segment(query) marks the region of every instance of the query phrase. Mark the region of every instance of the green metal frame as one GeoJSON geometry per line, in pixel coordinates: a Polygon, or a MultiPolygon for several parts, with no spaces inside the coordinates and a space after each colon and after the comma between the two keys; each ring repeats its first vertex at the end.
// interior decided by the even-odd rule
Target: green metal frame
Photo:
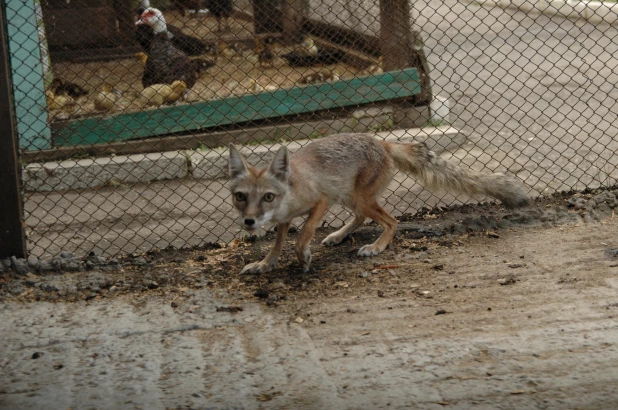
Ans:
{"type": "Polygon", "coordinates": [[[89,145],[157,136],[179,132],[203,129],[258,120],[383,101],[417,95],[421,92],[418,69],[410,68],[366,77],[294,88],[260,92],[260,93],[184,105],[169,106],[132,113],[126,113],[66,121],[52,124],[52,137],[54,146],[66,146],[89,145]]]}
{"type": "Polygon", "coordinates": [[[49,125],[45,94],[44,77],[45,73],[41,51],[40,44],[45,44],[43,31],[39,29],[39,20],[36,11],[41,9],[38,0],[5,0],[4,2],[10,59],[11,75],[15,108],[16,125],[19,141],[19,148],[25,150],[34,150],[47,149],[51,147],[51,131],[49,125]]]}

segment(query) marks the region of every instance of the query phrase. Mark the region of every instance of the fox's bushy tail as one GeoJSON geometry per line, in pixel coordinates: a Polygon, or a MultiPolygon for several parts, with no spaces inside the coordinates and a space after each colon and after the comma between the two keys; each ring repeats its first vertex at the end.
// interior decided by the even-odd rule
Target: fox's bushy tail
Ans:
{"type": "Polygon", "coordinates": [[[475,171],[461,166],[453,162],[441,158],[427,148],[425,143],[420,142],[404,143],[392,143],[388,143],[392,157],[397,168],[419,179],[422,184],[430,189],[442,189],[456,191],[470,195],[486,195],[499,200],[507,207],[512,208],[528,204],[528,196],[521,181],[512,176],[499,173],[488,173],[475,171]]]}

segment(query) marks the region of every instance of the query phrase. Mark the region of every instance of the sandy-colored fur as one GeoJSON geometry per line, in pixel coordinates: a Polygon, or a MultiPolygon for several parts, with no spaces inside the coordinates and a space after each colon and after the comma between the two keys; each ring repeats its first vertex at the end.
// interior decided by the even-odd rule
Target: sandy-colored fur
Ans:
{"type": "Polygon", "coordinates": [[[239,211],[240,216],[239,223],[249,231],[270,223],[278,224],[275,244],[263,261],[249,264],[242,271],[249,273],[268,272],[276,265],[292,219],[302,215],[309,215],[296,244],[296,254],[304,270],[308,270],[311,260],[309,244],[317,227],[330,205],[337,203],[351,209],[355,215],[354,219],[322,241],[324,245],[337,245],[369,218],[383,227],[384,231],[374,243],[361,247],[358,254],[362,256],[373,256],[383,251],[391,241],[395,233],[397,221],[379,205],[378,199],[398,170],[408,173],[429,188],[439,188],[462,193],[486,195],[499,199],[508,207],[520,206],[527,202],[527,196],[520,181],[513,177],[498,173],[481,173],[461,167],[457,164],[441,159],[420,142],[405,143],[380,141],[369,135],[361,134],[340,134],[312,142],[289,158],[286,147],[280,148],[269,168],[259,169],[250,166],[234,146],[230,144],[230,187],[235,206],[239,211]]]}

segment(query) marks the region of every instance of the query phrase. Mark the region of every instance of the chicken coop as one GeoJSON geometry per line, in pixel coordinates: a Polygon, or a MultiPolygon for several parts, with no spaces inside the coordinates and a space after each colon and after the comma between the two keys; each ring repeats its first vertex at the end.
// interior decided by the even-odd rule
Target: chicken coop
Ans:
{"type": "MultiPolygon", "coordinates": [[[[27,101],[16,101],[27,111],[31,105],[40,106],[39,125],[20,134],[20,145],[24,151],[93,147],[104,152],[109,144],[156,138],[178,139],[177,147],[184,146],[187,133],[192,144],[215,146],[229,142],[230,138],[220,139],[221,132],[244,127],[345,116],[349,108],[395,101],[414,106],[426,105],[430,97],[428,75],[420,40],[410,29],[408,2],[394,0],[368,5],[367,16],[378,10],[381,17],[370,24],[346,27],[336,21],[335,4],[327,6],[294,0],[235,0],[223,17],[209,2],[147,2],[38,0],[16,1],[6,0],[6,11],[14,78],[28,69],[29,86],[14,95],[27,101]],[[148,63],[140,63],[139,56],[148,54],[140,42],[135,23],[139,20],[138,9],[143,2],[145,6],[158,6],[175,40],[187,38],[196,51],[181,49],[194,67],[196,80],[173,101],[163,100],[161,104],[138,103],[145,87],[141,80],[148,63]],[[96,103],[109,93],[110,106],[96,103]],[[43,69],[49,73],[44,82],[43,69]],[[17,15],[25,24],[17,24],[17,15]],[[22,54],[27,61],[19,61],[22,54]]],[[[152,140],[140,146],[139,151],[152,144],[154,150],[162,145],[152,140]]]]}

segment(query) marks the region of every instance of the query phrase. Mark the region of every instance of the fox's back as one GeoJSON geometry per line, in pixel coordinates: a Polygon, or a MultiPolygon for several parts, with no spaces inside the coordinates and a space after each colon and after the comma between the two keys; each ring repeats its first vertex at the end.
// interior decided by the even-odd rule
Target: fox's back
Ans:
{"type": "Polygon", "coordinates": [[[348,199],[352,200],[354,195],[366,187],[376,184],[386,185],[393,175],[393,162],[384,143],[367,134],[339,134],[314,141],[291,156],[290,164],[292,171],[291,175],[292,183],[298,183],[328,195],[332,202],[337,202],[350,205],[348,199]]]}

